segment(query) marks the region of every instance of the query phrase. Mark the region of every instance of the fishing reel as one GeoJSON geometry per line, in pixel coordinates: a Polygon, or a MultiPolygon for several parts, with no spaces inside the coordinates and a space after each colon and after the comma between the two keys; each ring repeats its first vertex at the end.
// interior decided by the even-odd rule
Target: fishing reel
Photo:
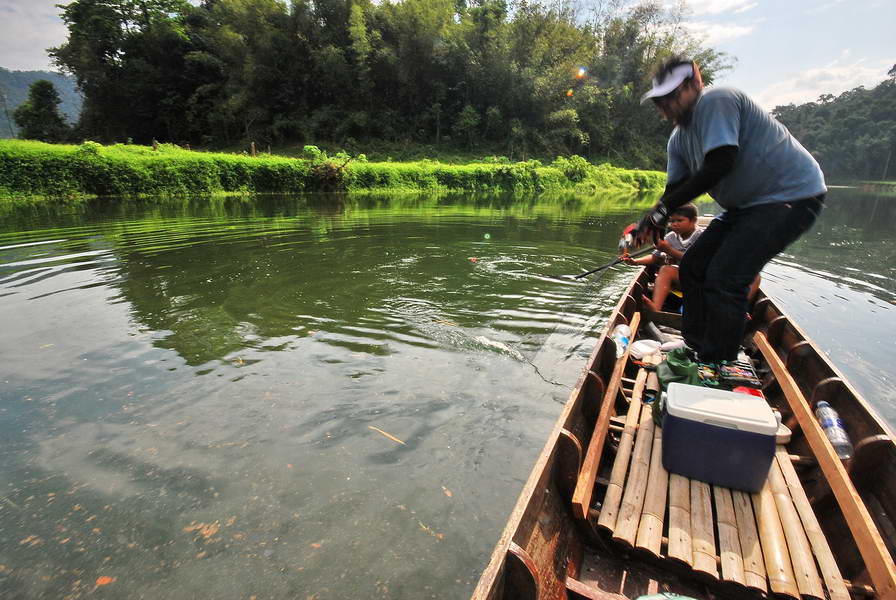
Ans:
{"type": "Polygon", "coordinates": [[[623,256],[627,255],[632,251],[636,249],[635,242],[637,235],[637,223],[632,223],[624,229],[618,244],[619,252],[623,256]]]}
{"type": "Polygon", "coordinates": [[[621,254],[625,255],[649,242],[657,243],[665,233],[669,213],[669,209],[664,203],[660,202],[637,223],[632,223],[625,228],[619,242],[619,250],[621,254]]]}

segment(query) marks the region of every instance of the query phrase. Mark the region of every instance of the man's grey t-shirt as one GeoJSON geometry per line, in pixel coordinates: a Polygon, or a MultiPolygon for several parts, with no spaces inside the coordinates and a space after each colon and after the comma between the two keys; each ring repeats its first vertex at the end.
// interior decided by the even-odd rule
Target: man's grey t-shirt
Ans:
{"type": "Polygon", "coordinates": [[[724,209],[743,208],[763,204],[792,201],[812,197],[826,192],[823,174],[816,161],[786,129],[743,93],[733,88],[707,88],[700,93],[689,125],[676,127],[668,142],[667,180],[673,183],[691,176],[703,166],[705,155],[712,150],[724,146],[738,146],[737,158],[733,168],[709,193],[724,209]]]}

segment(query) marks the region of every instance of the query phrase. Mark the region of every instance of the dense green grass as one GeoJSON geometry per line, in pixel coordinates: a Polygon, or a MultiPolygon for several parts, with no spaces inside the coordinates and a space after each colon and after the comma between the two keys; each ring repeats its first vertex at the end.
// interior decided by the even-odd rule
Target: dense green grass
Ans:
{"type": "Polygon", "coordinates": [[[426,159],[412,162],[370,162],[362,155],[352,158],[342,153],[332,158],[312,147],[307,146],[304,159],[264,154],[255,157],[239,154],[194,152],[164,143],[157,148],[119,144],[106,147],[91,141],[77,146],[15,140],[0,140],[0,197],[166,196],[227,193],[284,193],[310,191],[433,190],[458,191],[507,191],[536,192],[572,190],[585,193],[601,191],[645,191],[660,189],[666,178],[661,172],[620,169],[607,164],[593,165],[579,156],[559,157],[548,166],[535,161],[513,163],[500,157],[463,164],[450,164],[426,159]]]}

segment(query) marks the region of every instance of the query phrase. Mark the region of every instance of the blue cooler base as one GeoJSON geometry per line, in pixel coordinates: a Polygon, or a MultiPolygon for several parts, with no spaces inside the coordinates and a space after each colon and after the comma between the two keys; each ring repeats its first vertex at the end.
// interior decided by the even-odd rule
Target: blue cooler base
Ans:
{"type": "Polygon", "coordinates": [[[662,442],[662,458],[664,468],[671,473],[725,487],[758,493],[766,479],[775,453],[775,436],[771,436],[702,423],[665,414],[663,421],[662,442]]]}

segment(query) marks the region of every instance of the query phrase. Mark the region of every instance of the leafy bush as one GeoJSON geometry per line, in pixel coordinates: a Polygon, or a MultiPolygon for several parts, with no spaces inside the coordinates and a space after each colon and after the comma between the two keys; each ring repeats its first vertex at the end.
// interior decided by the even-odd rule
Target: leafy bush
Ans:
{"type": "Polygon", "coordinates": [[[327,156],[326,152],[320,150],[317,146],[311,145],[305,145],[303,148],[303,154],[309,159],[313,161],[326,160],[327,156]]]}
{"type": "Polygon", "coordinates": [[[551,165],[561,170],[568,179],[575,182],[580,182],[585,179],[589,172],[591,165],[585,158],[577,155],[572,155],[568,157],[557,157],[551,165]]]}
{"type": "Polygon", "coordinates": [[[84,141],[77,149],[76,154],[80,157],[86,158],[89,157],[98,157],[100,149],[102,145],[96,142],[90,141],[84,141]]]}

